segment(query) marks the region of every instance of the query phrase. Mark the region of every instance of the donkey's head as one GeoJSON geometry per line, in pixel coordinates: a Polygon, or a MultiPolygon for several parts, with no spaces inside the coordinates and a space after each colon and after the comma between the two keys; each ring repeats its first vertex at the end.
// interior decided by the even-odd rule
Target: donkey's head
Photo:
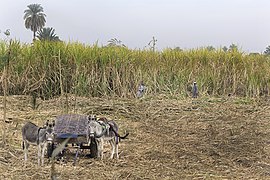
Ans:
{"type": "Polygon", "coordinates": [[[89,137],[92,138],[99,138],[103,136],[107,131],[107,129],[102,126],[98,121],[94,120],[92,120],[92,119],[88,121],[88,129],[89,137]]]}
{"type": "Polygon", "coordinates": [[[46,133],[46,140],[48,143],[52,143],[54,139],[55,134],[54,131],[55,121],[53,121],[50,123],[48,119],[45,125],[46,133]]]}

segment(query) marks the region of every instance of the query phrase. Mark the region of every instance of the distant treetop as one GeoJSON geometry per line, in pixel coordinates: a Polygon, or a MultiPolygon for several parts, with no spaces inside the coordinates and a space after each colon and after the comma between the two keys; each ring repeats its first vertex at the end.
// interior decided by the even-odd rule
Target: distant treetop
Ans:
{"type": "Polygon", "coordinates": [[[38,31],[37,34],[37,38],[40,40],[57,41],[60,41],[59,37],[55,34],[55,29],[54,29],[51,27],[46,27],[48,28],[43,28],[38,31]]]}
{"type": "Polygon", "coordinates": [[[42,8],[40,4],[31,4],[27,6],[29,8],[24,11],[24,14],[25,12],[23,19],[24,17],[25,23],[25,27],[30,30],[33,31],[33,41],[36,37],[36,32],[45,26],[46,21],[45,17],[47,16],[43,13],[43,6],[42,8]]]}

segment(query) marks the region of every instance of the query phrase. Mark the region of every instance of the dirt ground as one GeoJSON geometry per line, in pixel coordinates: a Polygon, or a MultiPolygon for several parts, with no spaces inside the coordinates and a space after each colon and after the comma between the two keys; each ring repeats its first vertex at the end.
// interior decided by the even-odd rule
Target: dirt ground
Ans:
{"type": "Polygon", "coordinates": [[[255,179],[270,179],[270,99],[216,98],[205,97],[194,100],[175,97],[157,96],[140,99],[109,99],[76,97],[69,95],[69,105],[65,107],[65,98],[57,98],[45,101],[38,99],[38,108],[33,111],[30,97],[24,96],[9,96],[7,103],[7,122],[3,123],[3,96],[0,103],[1,109],[0,115],[1,123],[1,133],[5,125],[7,145],[0,148],[0,179],[50,179],[51,165],[46,158],[44,167],[37,167],[37,148],[30,145],[28,162],[24,166],[24,158],[21,146],[21,127],[27,121],[31,121],[41,126],[48,119],[54,119],[57,115],[64,114],[67,110],[71,113],[86,114],[95,114],[99,117],[107,117],[115,120],[120,125],[120,134],[124,134],[126,129],[130,134],[129,138],[121,141],[119,146],[120,160],[109,160],[109,145],[106,146],[105,160],[92,159],[86,156],[87,152],[80,153],[76,166],[72,165],[74,152],[70,152],[70,154],[63,163],[56,162],[56,171],[58,179],[152,179],[255,179]]]}

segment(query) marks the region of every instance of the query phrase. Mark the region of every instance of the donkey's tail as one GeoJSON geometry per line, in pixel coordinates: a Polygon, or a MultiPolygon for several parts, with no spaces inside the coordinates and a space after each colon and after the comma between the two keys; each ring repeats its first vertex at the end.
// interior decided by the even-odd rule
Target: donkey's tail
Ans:
{"type": "Polygon", "coordinates": [[[111,130],[114,132],[117,137],[121,139],[125,139],[129,134],[130,133],[126,133],[124,136],[120,136],[116,130],[110,125],[111,130]]]}
{"type": "Polygon", "coordinates": [[[125,139],[129,134],[130,133],[127,133],[123,136],[118,135],[120,134],[116,135],[121,139],[125,139]]]}

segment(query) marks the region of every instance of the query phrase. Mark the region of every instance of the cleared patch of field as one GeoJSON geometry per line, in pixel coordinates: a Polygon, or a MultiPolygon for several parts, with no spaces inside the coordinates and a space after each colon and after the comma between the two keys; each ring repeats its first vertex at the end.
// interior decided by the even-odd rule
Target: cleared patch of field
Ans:
{"type": "MultiPolygon", "coordinates": [[[[94,114],[115,119],[119,125],[121,135],[126,130],[130,132],[129,138],[120,142],[120,160],[109,160],[109,150],[107,146],[104,161],[85,157],[82,152],[76,166],[72,166],[73,160],[70,156],[65,164],[56,164],[58,179],[191,179],[270,179],[270,101],[232,98],[200,98],[194,101],[190,99],[180,99],[160,96],[152,98],[139,99],[116,99],[86,98],[69,96],[69,106],[65,106],[65,99],[58,98],[45,101],[38,100],[39,107],[32,111],[31,98],[26,96],[10,96],[7,103],[8,113],[7,111],[8,123],[1,122],[1,126],[5,125],[7,132],[7,147],[0,147],[0,179],[50,179],[50,164],[45,160],[45,167],[37,167],[36,147],[30,146],[29,151],[29,162],[24,166],[20,129],[27,120],[42,126],[46,119],[51,119],[67,110],[71,113],[88,114],[94,114]]],[[[3,119],[3,97],[1,97],[1,104],[0,119],[3,119]]]]}

